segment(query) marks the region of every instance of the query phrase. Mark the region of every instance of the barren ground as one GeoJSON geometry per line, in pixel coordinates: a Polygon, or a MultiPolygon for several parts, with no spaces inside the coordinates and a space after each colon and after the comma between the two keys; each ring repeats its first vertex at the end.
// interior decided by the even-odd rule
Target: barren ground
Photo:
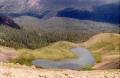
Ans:
{"type": "Polygon", "coordinates": [[[76,71],[72,70],[60,69],[38,69],[34,67],[20,66],[21,65],[16,66],[18,65],[14,66],[10,65],[9,66],[2,64],[0,64],[0,78],[119,78],[120,76],[120,70],[101,70],[85,71],[76,71]]]}

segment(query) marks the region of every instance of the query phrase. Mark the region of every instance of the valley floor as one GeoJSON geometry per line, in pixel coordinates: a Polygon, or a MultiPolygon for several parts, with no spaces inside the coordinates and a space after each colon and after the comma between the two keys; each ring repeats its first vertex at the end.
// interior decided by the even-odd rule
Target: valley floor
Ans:
{"type": "Polygon", "coordinates": [[[120,70],[101,70],[85,71],[76,71],[72,70],[60,69],[38,69],[33,66],[34,67],[22,66],[18,65],[14,66],[12,64],[10,65],[5,65],[1,63],[0,66],[0,78],[119,78],[120,76],[120,70]]]}

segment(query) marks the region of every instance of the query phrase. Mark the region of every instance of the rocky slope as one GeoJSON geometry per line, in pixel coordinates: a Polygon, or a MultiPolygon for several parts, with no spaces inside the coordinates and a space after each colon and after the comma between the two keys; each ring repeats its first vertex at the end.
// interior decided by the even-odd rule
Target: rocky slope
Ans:
{"type": "Polygon", "coordinates": [[[88,71],[78,71],[68,70],[52,69],[38,69],[34,67],[30,67],[17,65],[13,66],[13,64],[6,64],[0,63],[0,77],[3,78],[119,78],[120,76],[120,70],[108,70],[110,71],[106,70],[88,71]]]}

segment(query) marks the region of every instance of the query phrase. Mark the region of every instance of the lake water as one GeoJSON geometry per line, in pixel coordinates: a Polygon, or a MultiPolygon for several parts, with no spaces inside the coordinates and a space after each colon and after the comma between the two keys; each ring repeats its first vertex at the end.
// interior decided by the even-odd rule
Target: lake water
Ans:
{"type": "Polygon", "coordinates": [[[32,64],[38,67],[47,68],[57,68],[68,69],[79,70],[88,66],[91,66],[95,64],[95,60],[93,56],[90,51],[84,48],[78,47],[74,48],[73,48],[70,50],[76,54],[78,58],[72,59],[67,59],[59,61],[54,61],[42,59],[38,59],[33,61],[32,64]]]}

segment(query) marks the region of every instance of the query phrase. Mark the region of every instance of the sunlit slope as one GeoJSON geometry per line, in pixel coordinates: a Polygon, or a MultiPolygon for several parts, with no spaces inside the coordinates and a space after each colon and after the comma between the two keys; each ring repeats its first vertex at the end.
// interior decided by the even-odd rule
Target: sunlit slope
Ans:
{"type": "Polygon", "coordinates": [[[41,48],[33,50],[27,49],[19,49],[18,51],[21,55],[22,53],[27,54],[31,54],[35,57],[33,58],[39,58],[53,60],[58,60],[66,58],[74,58],[75,56],[69,49],[75,46],[75,44],[70,42],[62,41],[64,42],[61,41],[59,42],[58,42],[51,44],[48,46],[41,48]]]}
{"type": "Polygon", "coordinates": [[[71,48],[76,46],[76,44],[69,42],[65,41],[62,41],[58,42],[51,44],[48,46],[41,48],[40,48],[33,50],[25,48],[23,49],[18,49],[14,50],[16,49],[6,47],[0,46],[0,56],[1,56],[0,60],[6,62],[12,62],[17,63],[30,65],[32,61],[32,60],[37,59],[43,59],[56,60],[60,60],[70,58],[75,58],[76,56],[75,54],[70,51],[70,47],[71,48]],[[4,54],[4,56],[1,55],[4,54]],[[9,54],[11,55],[6,55],[9,54]]]}
{"type": "Polygon", "coordinates": [[[17,58],[18,58],[17,54],[15,49],[6,47],[0,46],[0,61],[5,62],[11,62],[9,61],[17,58]]]}
{"type": "Polygon", "coordinates": [[[87,41],[81,44],[80,45],[90,49],[92,52],[95,58],[97,63],[93,68],[94,69],[116,69],[120,68],[120,62],[119,64],[120,60],[120,34],[112,33],[102,33],[97,35],[96,35],[91,38],[87,41]]]}
{"type": "Polygon", "coordinates": [[[97,35],[96,35],[89,39],[87,42],[83,43],[84,46],[91,49],[95,51],[102,51],[100,52],[105,51],[113,52],[111,51],[118,52],[120,51],[120,34],[112,33],[102,33],[97,35]]]}

